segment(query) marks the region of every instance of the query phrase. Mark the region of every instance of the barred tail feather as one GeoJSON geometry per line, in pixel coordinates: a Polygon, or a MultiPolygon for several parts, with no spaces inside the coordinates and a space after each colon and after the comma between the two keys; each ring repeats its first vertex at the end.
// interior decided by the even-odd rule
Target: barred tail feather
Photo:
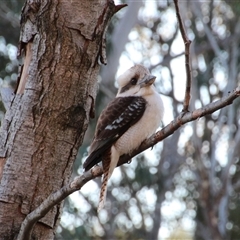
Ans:
{"type": "Polygon", "coordinates": [[[106,152],[102,158],[103,171],[104,173],[101,189],[99,203],[98,208],[98,212],[104,207],[107,193],[107,186],[108,180],[111,176],[113,172],[113,171],[117,165],[119,158],[119,154],[115,147],[113,145],[110,150],[106,151],[106,152]]]}
{"type": "Polygon", "coordinates": [[[98,212],[102,209],[103,209],[105,204],[107,192],[108,175],[108,172],[105,174],[104,175],[103,180],[101,188],[100,197],[98,207],[98,212]]]}
{"type": "Polygon", "coordinates": [[[104,207],[107,193],[107,186],[108,180],[110,176],[109,177],[109,172],[111,161],[111,149],[109,149],[104,155],[102,158],[102,162],[104,175],[103,177],[101,189],[100,194],[100,196],[98,208],[98,212],[104,207]]]}

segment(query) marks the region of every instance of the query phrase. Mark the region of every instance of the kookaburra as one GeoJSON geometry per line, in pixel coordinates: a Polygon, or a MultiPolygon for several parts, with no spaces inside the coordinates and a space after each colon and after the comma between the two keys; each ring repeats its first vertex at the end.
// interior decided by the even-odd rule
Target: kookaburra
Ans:
{"type": "Polygon", "coordinates": [[[117,79],[119,87],[118,92],[115,99],[108,104],[101,114],[98,120],[94,138],[90,147],[89,154],[83,166],[86,171],[90,169],[95,165],[102,161],[103,171],[104,172],[98,208],[98,211],[103,208],[106,199],[107,183],[114,169],[117,165],[120,155],[131,153],[134,150],[139,147],[142,142],[153,134],[159,126],[163,116],[164,109],[161,97],[157,92],[153,84],[156,78],[155,76],[151,75],[148,69],[141,65],[135,65],[129,69],[117,79]]]}

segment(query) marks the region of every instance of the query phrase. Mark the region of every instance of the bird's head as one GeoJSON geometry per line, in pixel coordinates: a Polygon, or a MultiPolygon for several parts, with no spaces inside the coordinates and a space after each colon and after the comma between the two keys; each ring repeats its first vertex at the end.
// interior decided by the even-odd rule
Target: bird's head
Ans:
{"type": "Polygon", "coordinates": [[[143,94],[151,93],[153,84],[156,78],[155,76],[151,75],[148,69],[143,66],[138,64],[139,65],[135,65],[129,69],[118,78],[117,80],[119,87],[118,93],[117,96],[140,96],[143,94]]]}

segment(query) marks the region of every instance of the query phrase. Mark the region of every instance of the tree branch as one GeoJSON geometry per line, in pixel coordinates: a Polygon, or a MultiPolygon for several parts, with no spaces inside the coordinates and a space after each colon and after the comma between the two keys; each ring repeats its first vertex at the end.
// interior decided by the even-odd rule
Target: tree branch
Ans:
{"type": "Polygon", "coordinates": [[[36,222],[46,215],[50,210],[54,206],[59,203],[72,193],[81,189],[81,187],[87,183],[89,181],[99,176],[101,176],[102,172],[102,168],[98,166],[95,167],[95,168],[83,173],[83,174],[67,185],[63,187],[54,193],[53,193],[41,203],[41,205],[33,211],[27,215],[22,224],[20,230],[17,240],[30,240],[31,238],[31,234],[34,226],[36,222]]]}
{"type": "Polygon", "coordinates": [[[228,105],[232,104],[233,101],[240,96],[240,86],[239,86],[228,95],[216,101],[206,105],[206,106],[187,113],[183,115],[181,114],[174,120],[161,130],[156,133],[142,143],[139,148],[134,151],[129,155],[123,155],[120,159],[118,165],[119,166],[125,163],[126,163],[133,157],[147,149],[154,146],[156,144],[172,134],[183,125],[187,123],[195,120],[212,113],[228,105]]]}
{"type": "Polygon", "coordinates": [[[179,24],[179,28],[184,42],[185,48],[185,60],[186,78],[186,82],[185,95],[183,104],[183,108],[182,112],[184,113],[188,112],[189,104],[191,96],[190,94],[192,78],[191,74],[190,59],[190,46],[191,42],[188,38],[184,28],[184,24],[183,24],[179,9],[178,2],[178,0],[174,0],[174,2],[176,10],[177,19],[179,24]]]}
{"type": "MultiPolygon", "coordinates": [[[[231,104],[234,100],[240,96],[240,86],[239,86],[229,94],[229,95],[209,104],[202,108],[197,109],[191,112],[189,112],[183,115],[181,114],[174,120],[169,124],[161,130],[156,133],[142,143],[139,148],[132,152],[131,154],[122,156],[119,161],[118,166],[127,163],[130,159],[148,148],[152,147],[156,144],[172,134],[183,125],[187,123],[195,120],[212,113],[226,106],[231,104]]],[[[46,215],[51,208],[55,205],[59,203],[68,196],[72,193],[79,190],[89,181],[97,177],[101,176],[103,172],[101,166],[97,166],[92,169],[84,173],[80,176],[75,178],[71,183],[65,186],[56,192],[51,194],[41,205],[29,214],[27,216],[23,222],[18,236],[17,240],[29,240],[31,235],[32,230],[36,222],[46,215]]]]}

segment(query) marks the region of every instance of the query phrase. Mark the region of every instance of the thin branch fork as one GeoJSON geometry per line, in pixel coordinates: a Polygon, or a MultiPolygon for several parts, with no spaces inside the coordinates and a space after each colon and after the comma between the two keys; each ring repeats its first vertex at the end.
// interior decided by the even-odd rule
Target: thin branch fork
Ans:
{"type": "MultiPolygon", "coordinates": [[[[232,104],[233,101],[240,96],[240,86],[227,96],[222,98],[203,107],[190,112],[184,114],[180,114],[177,118],[161,130],[156,133],[142,143],[140,147],[128,155],[123,155],[120,159],[118,165],[119,166],[129,162],[130,159],[140,153],[156,144],[172,134],[183,125],[187,123],[195,120],[212,113],[228,105],[232,104]]],[[[100,166],[97,166],[92,169],[75,178],[72,182],[53,193],[46,199],[43,202],[40,206],[30,213],[26,217],[22,224],[17,240],[29,240],[31,235],[32,230],[37,221],[44,217],[53,206],[59,203],[72,193],[79,190],[89,181],[93,179],[102,175],[103,171],[100,166]]]]}
{"type": "Polygon", "coordinates": [[[174,0],[174,2],[176,10],[176,14],[179,25],[179,27],[183,41],[184,41],[185,49],[185,60],[186,78],[186,82],[185,95],[183,104],[183,108],[182,112],[185,113],[189,111],[189,106],[191,95],[190,93],[191,89],[191,85],[192,79],[190,61],[190,49],[191,41],[187,36],[182,19],[180,13],[179,7],[178,4],[178,0],[174,0]]]}

